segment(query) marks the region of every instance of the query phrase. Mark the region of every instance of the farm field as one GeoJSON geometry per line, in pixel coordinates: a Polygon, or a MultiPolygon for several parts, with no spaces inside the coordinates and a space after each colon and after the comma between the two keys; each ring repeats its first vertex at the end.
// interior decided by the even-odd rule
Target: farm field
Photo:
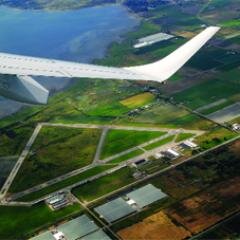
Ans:
{"type": "Polygon", "coordinates": [[[183,201],[167,209],[167,214],[173,219],[188,229],[194,234],[201,232],[206,229],[240,209],[239,199],[240,189],[239,177],[231,179],[227,181],[221,182],[211,187],[207,190],[183,201]]]}
{"type": "Polygon", "coordinates": [[[239,172],[238,166],[239,164],[239,147],[240,141],[238,140],[228,146],[224,146],[219,148],[204,155],[194,158],[191,162],[187,162],[154,178],[149,181],[157,187],[161,188],[164,192],[175,199],[181,200],[198,192],[215,183],[224,181],[224,179],[234,178],[238,176],[239,172]]]}
{"type": "Polygon", "coordinates": [[[206,116],[209,118],[217,122],[223,123],[228,122],[234,119],[235,119],[240,116],[240,102],[238,102],[215,112],[208,115],[206,116]]]}
{"type": "Polygon", "coordinates": [[[239,238],[240,235],[239,226],[238,224],[240,220],[240,218],[239,214],[238,214],[234,216],[220,224],[214,228],[210,230],[205,233],[201,234],[197,239],[202,239],[200,240],[207,239],[218,239],[222,238],[227,239],[235,239],[239,238]]]}
{"type": "Polygon", "coordinates": [[[118,120],[117,123],[121,124],[125,124],[137,126],[156,126],[160,127],[179,128],[194,129],[198,129],[202,130],[207,129],[213,124],[197,116],[190,113],[183,109],[161,100],[158,103],[149,109],[144,111],[137,115],[132,117],[126,117],[118,120]]]}
{"type": "Polygon", "coordinates": [[[190,236],[200,232],[215,224],[219,221],[238,211],[240,207],[239,202],[239,171],[237,166],[239,162],[240,141],[238,140],[230,144],[209,152],[200,157],[196,157],[193,161],[185,163],[181,166],[149,179],[148,182],[159,188],[171,198],[175,200],[168,206],[163,203],[155,204],[141,212],[138,216],[130,217],[124,221],[115,224],[114,228],[116,228],[121,237],[125,238],[130,234],[134,239],[134,236],[141,238],[142,236],[148,238],[147,232],[155,234],[159,229],[164,228],[157,234],[172,234],[165,230],[164,222],[162,218],[164,216],[171,220],[173,226],[168,226],[176,230],[179,226],[183,227],[182,231],[178,232],[183,234],[182,238],[176,233],[177,239],[185,239],[184,233],[190,236]]]}
{"type": "Polygon", "coordinates": [[[238,134],[224,128],[219,127],[215,127],[215,128],[200,136],[195,138],[196,143],[200,146],[201,150],[208,150],[231,139],[235,137],[237,137],[238,134]]]}
{"type": "Polygon", "coordinates": [[[173,96],[176,101],[179,102],[186,104],[189,108],[195,109],[211,103],[221,99],[224,98],[228,99],[229,98],[233,97],[235,95],[239,94],[239,83],[231,81],[231,80],[226,81],[222,79],[213,79],[190,88],[179,93],[177,93],[173,96]],[[211,89],[211,91],[205,91],[205,89],[211,89]]]}
{"type": "Polygon", "coordinates": [[[11,187],[10,192],[18,192],[34,186],[71,171],[88,165],[92,162],[101,131],[97,129],[76,129],[66,128],[44,127],[40,132],[31,150],[31,154],[24,161],[11,187]]]}
{"type": "Polygon", "coordinates": [[[133,109],[139,107],[140,107],[147,104],[152,102],[155,98],[156,97],[152,94],[148,92],[140,94],[127,98],[119,102],[123,105],[129,108],[129,109],[133,109]]]}
{"type": "Polygon", "coordinates": [[[157,239],[161,240],[168,239],[172,239],[179,240],[184,239],[191,236],[191,233],[187,230],[180,226],[175,225],[171,220],[164,212],[161,211],[144,219],[141,222],[129,227],[122,230],[118,232],[118,234],[121,238],[125,240],[130,239],[157,239]]]}

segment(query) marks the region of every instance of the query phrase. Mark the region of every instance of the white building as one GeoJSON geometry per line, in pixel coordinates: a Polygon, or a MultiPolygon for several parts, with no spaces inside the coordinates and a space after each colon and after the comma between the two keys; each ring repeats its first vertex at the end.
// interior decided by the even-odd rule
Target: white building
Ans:
{"type": "Polygon", "coordinates": [[[157,153],[153,156],[157,159],[159,159],[163,157],[163,154],[159,152],[160,153],[157,153]]]}
{"type": "Polygon", "coordinates": [[[165,152],[166,156],[167,157],[171,159],[175,159],[181,156],[180,155],[177,151],[176,151],[172,149],[169,149],[165,152]]]}
{"type": "Polygon", "coordinates": [[[235,131],[240,131],[240,124],[236,123],[232,125],[232,129],[235,131]]]}
{"type": "Polygon", "coordinates": [[[193,149],[198,147],[199,146],[195,143],[189,140],[185,140],[187,141],[184,141],[181,145],[184,147],[193,149]]]}
{"type": "Polygon", "coordinates": [[[138,39],[136,45],[135,43],[134,48],[140,48],[151,45],[155,43],[170,39],[174,37],[174,36],[169,34],[163,33],[158,33],[156,34],[155,34],[145,37],[138,39]]]}

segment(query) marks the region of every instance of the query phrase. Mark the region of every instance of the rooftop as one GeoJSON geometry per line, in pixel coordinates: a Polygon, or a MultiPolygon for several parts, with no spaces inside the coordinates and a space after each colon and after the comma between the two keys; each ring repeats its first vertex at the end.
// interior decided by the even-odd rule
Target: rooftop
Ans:
{"type": "Polygon", "coordinates": [[[54,236],[53,235],[50,231],[46,231],[46,232],[40,234],[34,237],[29,239],[30,240],[55,240],[54,236]]]}
{"type": "Polygon", "coordinates": [[[138,206],[138,207],[142,208],[146,206],[167,196],[166,194],[162,192],[162,191],[151,184],[149,184],[145,186],[131,192],[127,194],[127,196],[128,198],[133,200],[138,206]]]}
{"type": "Polygon", "coordinates": [[[111,238],[101,229],[88,235],[81,238],[81,240],[111,240],[111,238]]]}
{"type": "Polygon", "coordinates": [[[99,229],[99,228],[87,215],[83,215],[79,217],[61,225],[57,227],[58,231],[62,232],[67,239],[70,240],[75,240],[82,237],[99,229]]]}
{"type": "Polygon", "coordinates": [[[95,208],[94,210],[108,222],[113,222],[117,220],[134,212],[135,210],[125,201],[121,198],[118,198],[114,200],[95,208]]]}

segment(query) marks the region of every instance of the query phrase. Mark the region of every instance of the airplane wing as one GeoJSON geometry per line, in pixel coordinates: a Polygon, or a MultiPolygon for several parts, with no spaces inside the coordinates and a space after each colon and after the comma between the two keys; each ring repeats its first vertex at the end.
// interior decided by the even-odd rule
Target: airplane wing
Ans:
{"type": "Polygon", "coordinates": [[[45,104],[47,101],[48,95],[48,91],[44,88],[32,78],[33,76],[62,77],[75,78],[75,77],[111,79],[142,80],[162,82],[166,80],[170,77],[177,71],[219,30],[219,27],[209,27],[186,43],[168,56],[154,63],[139,66],[120,68],[113,67],[99,66],[88,64],[83,64],[57,60],[32,57],[16,55],[12,54],[0,53],[0,74],[16,75],[18,78],[11,82],[0,79],[0,94],[9,98],[24,102],[45,104]]]}

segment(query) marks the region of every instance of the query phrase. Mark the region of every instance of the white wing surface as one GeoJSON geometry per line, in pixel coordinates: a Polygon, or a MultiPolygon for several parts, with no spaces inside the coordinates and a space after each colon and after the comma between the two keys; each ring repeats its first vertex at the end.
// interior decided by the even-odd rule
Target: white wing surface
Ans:
{"type": "MultiPolygon", "coordinates": [[[[166,57],[156,62],[150,64],[138,66],[121,68],[101,66],[71,62],[40,58],[16,55],[12,54],[0,53],[0,74],[4,74],[20,76],[17,86],[25,91],[29,92],[29,96],[32,95],[32,98],[28,101],[24,98],[22,98],[22,102],[41,103],[46,103],[48,94],[46,89],[41,88],[32,78],[24,78],[24,76],[44,76],[48,77],[89,78],[114,79],[143,80],[162,82],[166,80],[170,77],[177,71],[219,30],[219,27],[208,27],[208,28],[166,57]],[[42,96],[40,97],[33,97],[37,94],[38,90],[42,96]]],[[[5,80],[3,85],[0,79],[0,94],[7,97],[14,99],[14,93],[17,94],[18,90],[13,91],[15,83],[8,86],[5,80]]],[[[15,99],[21,101],[21,92],[19,92],[20,98],[18,95],[15,99]]]]}

